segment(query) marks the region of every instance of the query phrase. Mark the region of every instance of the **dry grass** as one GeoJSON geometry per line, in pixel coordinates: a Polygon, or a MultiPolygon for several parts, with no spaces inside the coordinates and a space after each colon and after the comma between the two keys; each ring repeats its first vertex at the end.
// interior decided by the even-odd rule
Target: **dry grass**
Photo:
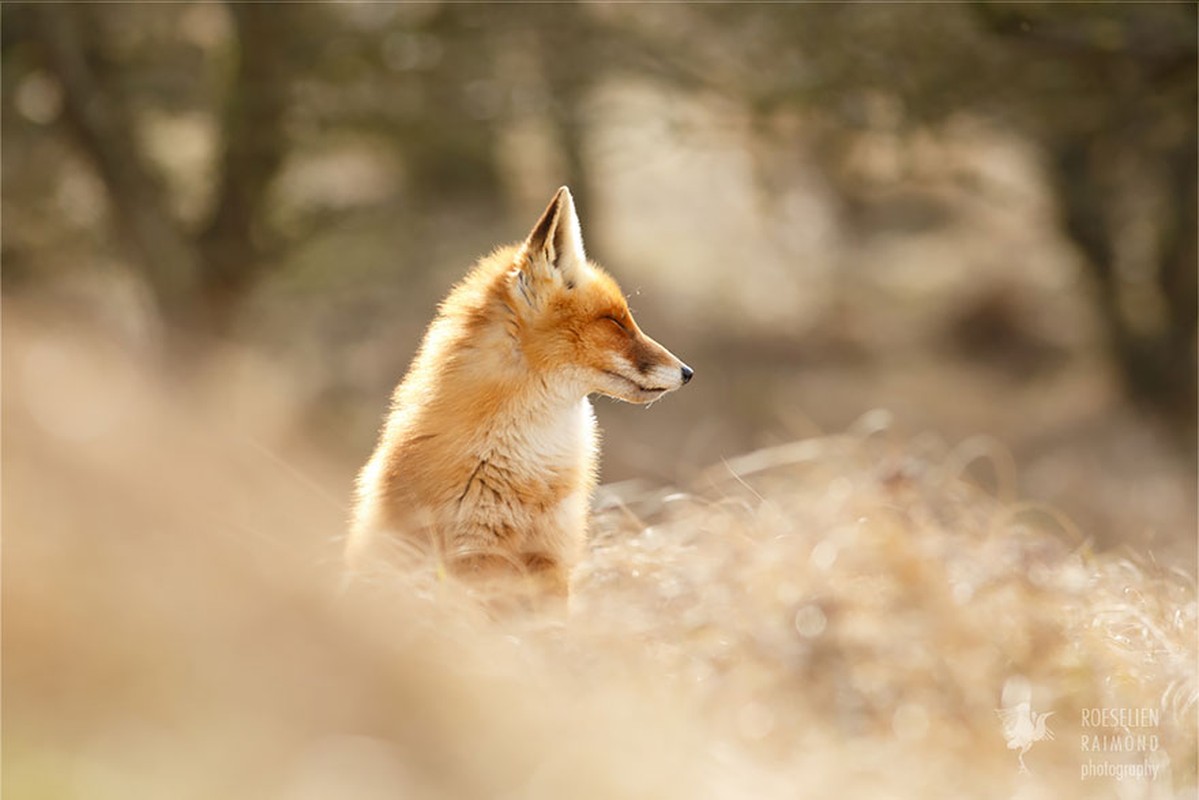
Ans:
{"type": "Polygon", "coordinates": [[[1011,472],[992,448],[895,440],[878,414],[841,436],[803,441],[714,466],[688,493],[627,485],[602,492],[591,553],[578,572],[571,617],[489,619],[461,590],[433,574],[393,580],[380,591],[338,595],[335,556],[349,474],[270,434],[287,408],[262,365],[240,356],[221,358],[206,383],[167,386],[116,348],[10,311],[4,336],[4,790],[27,798],[762,797],[1194,797],[1196,780],[1196,602],[1193,578],[1124,554],[1096,554],[1065,519],[1004,496],[1011,472]],[[1141,763],[1142,753],[1082,753],[1083,720],[1091,708],[1159,708],[1156,781],[1080,779],[1082,763],[1141,763]],[[1033,744],[1021,774],[995,709],[1023,700],[1049,717],[1054,739],[1033,744]]]}

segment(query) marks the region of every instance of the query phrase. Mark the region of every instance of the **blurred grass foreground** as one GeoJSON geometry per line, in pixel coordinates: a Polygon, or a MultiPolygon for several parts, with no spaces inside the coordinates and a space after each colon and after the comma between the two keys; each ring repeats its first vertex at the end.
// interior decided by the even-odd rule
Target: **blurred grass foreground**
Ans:
{"type": "Polygon", "coordinates": [[[18,798],[961,798],[1196,798],[1196,658],[1196,4],[980,3],[910,4],[5,3],[0,9],[3,314],[3,795],[18,798]],[[496,618],[438,572],[382,575],[363,593],[341,593],[339,562],[352,476],[366,458],[386,403],[439,299],[480,253],[524,235],[560,183],[576,194],[589,251],[622,282],[641,326],[698,370],[691,385],[651,409],[598,402],[606,444],[592,536],[566,619],[532,614],[496,618]]]}
{"type": "Polygon", "coordinates": [[[29,798],[759,797],[1189,797],[1196,782],[1196,603],[1193,577],[1146,561],[1092,551],[1087,540],[1049,509],[998,498],[970,476],[988,449],[893,437],[879,411],[846,432],[758,451],[711,467],[686,488],[612,485],[601,492],[592,543],[576,577],[572,614],[566,623],[530,616],[493,621],[456,586],[434,575],[390,576],[365,593],[340,596],[336,533],[343,526],[343,478],[299,450],[281,456],[238,411],[286,403],[231,355],[223,369],[181,391],[97,336],[34,325],[12,311],[5,318],[4,792],[29,798]],[[1098,724],[1100,709],[1151,712],[1152,727],[1125,729],[1125,717],[1098,724]],[[1134,745],[1091,753],[1079,743],[1096,736],[1134,745]],[[1037,718],[1048,713],[1050,737],[1035,735],[1037,718]],[[1085,778],[1088,763],[1108,771],[1085,778]]]}

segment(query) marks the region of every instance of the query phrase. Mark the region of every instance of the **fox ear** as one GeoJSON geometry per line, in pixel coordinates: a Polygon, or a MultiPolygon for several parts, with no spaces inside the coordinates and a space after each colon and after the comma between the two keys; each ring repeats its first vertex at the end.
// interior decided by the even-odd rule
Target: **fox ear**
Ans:
{"type": "Polygon", "coordinates": [[[586,263],[580,225],[571,193],[567,187],[562,186],[558,190],[522,246],[522,256],[527,269],[531,270],[535,276],[545,279],[553,279],[555,271],[568,286],[577,282],[580,273],[586,263]]]}

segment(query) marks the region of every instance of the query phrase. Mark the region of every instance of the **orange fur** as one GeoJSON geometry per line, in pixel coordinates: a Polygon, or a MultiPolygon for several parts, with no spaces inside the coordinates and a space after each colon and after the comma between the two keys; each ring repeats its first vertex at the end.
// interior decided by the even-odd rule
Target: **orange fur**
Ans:
{"type": "Polygon", "coordinates": [[[631,402],[649,402],[689,381],[692,370],[639,329],[616,282],[585,256],[573,200],[563,186],[523,244],[501,248],[479,262],[441,305],[405,378],[394,392],[391,410],[374,453],[359,476],[356,508],[346,559],[357,572],[415,544],[419,552],[432,552],[458,573],[479,576],[510,572],[530,575],[551,592],[564,595],[584,538],[590,497],[596,481],[598,434],[587,395],[597,392],[631,402]]]}

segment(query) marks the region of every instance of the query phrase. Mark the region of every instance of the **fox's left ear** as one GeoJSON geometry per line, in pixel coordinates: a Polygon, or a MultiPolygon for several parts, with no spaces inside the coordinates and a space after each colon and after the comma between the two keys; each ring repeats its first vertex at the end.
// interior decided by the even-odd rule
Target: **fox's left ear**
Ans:
{"type": "Polygon", "coordinates": [[[556,272],[569,287],[576,283],[586,263],[580,225],[571,193],[567,187],[561,186],[521,247],[525,269],[532,271],[535,277],[543,279],[553,279],[556,272]]]}

